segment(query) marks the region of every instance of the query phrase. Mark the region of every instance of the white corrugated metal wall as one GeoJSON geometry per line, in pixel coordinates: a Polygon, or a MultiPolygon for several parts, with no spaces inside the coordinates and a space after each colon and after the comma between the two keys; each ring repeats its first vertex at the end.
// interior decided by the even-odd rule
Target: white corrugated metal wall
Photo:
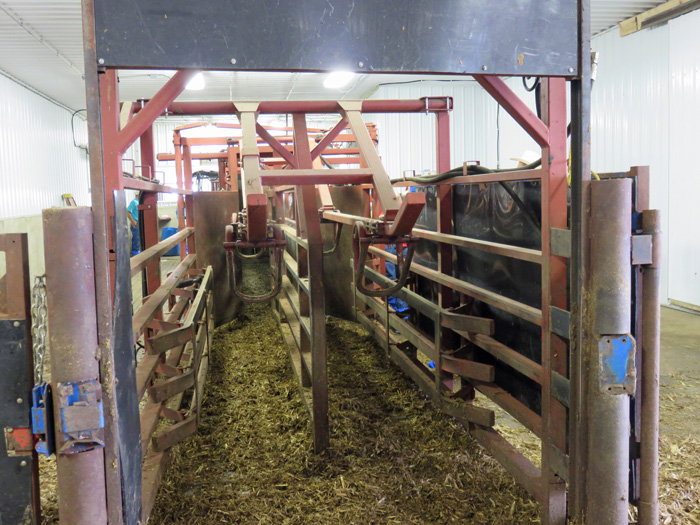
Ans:
{"type": "MultiPolygon", "coordinates": [[[[0,219],[39,215],[42,209],[62,205],[61,194],[71,193],[79,205],[90,205],[88,161],[86,152],[74,146],[71,125],[71,112],[29,90],[5,76],[0,75],[0,172],[0,219]]],[[[77,116],[74,120],[77,143],[86,143],[86,125],[83,119],[77,116]]]]}
{"type": "MultiPolygon", "coordinates": [[[[468,160],[477,160],[487,167],[514,167],[517,163],[510,158],[521,156],[524,151],[530,150],[539,154],[539,150],[535,142],[528,137],[505,111],[499,110],[496,102],[473,80],[454,81],[423,81],[405,84],[382,85],[369,97],[375,99],[416,99],[424,97],[452,96],[454,101],[454,110],[451,115],[450,126],[452,143],[451,154],[451,166],[456,167],[468,160]]],[[[385,115],[366,115],[365,120],[378,125],[379,151],[389,175],[393,178],[401,178],[404,171],[416,171],[417,175],[424,171],[436,172],[435,116],[423,114],[389,114],[385,115]]],[[[525,100],[534,105],[534,96],[524,90],[519,79],[511,79],[507,82],[525,100]]]]}
{"type": "Polygon", "coordinates": [[[659,27],[622,37],[614,29],[593,39],[593,48],[601,53],[598,79],[593,91],[592,104],[592,169],[603,171],[623,170],[632,165],[649,165],[651,172],[651,207],[661,209],[664,235],[664,262],[662,272],[662,301],[675,300],[700,306],[700,238],[696,232],[700,219],[700,209],[696,197],[700,192],[697,150],[700,137],[700,11],[695,11],[659,27]]]}
{"type": "Polygon", "coordinates": [[[666,238],[669,248],[668,268],[669,278],[669,299],[700,306],[700,236],[697,229],[700,224],[700,157],[698,149],[700,140],[700,11],[696,11],[684,17],[671,21],[669,47],[670,66],[669,109],[670,121],[668,142],[669,154],[668,226],[666,238]]]}

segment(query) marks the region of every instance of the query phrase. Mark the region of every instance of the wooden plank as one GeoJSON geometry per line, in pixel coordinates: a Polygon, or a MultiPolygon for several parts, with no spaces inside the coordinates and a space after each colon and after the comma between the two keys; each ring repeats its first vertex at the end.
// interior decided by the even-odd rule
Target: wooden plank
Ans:
{"type": "Polygon", "coordinates": [[[627,19],[619,23],[620,36],[624,37],[648,27],[652,20],[661,18],[665,15],[669,15],[667,19],[676,17],[698,8],[689,6],[687,10],[681,9],[681,6],[693,2],[693,0],[671,0],[662,4],[640,14],[627,19]],[[672,11],[677,10],[677,14],[672,11]]]}

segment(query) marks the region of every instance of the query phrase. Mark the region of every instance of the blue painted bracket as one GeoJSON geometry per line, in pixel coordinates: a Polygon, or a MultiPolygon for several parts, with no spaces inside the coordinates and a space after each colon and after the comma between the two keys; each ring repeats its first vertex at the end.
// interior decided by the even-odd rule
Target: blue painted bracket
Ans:
{"type": "Polygon", "coordinates": [[[627,333],[623,335],[612,335],[602,336],[599,342],[600,368],[600,389],[605,392],[618,395],[626,394],[634,396],[636,384],[636,343],[633,337],[627,333]]]}
{"type": "Polygon", "coordinates": [[[58,415],[57,449],[59,454],[72,454],[86,451],[98,447],[104,447],[104,418],[101,385],[97,380],[85,380],[87,381],[59,383],[56,388],[58,415]]]}

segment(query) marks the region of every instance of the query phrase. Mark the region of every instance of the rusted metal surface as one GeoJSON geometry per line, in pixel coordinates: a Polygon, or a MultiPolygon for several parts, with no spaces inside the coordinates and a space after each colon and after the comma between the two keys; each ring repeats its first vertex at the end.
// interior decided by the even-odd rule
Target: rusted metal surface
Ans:
{"type": "Polygon", "coordinates": [[[197,227],[199,234],[196,239],[197,264],[201,267],[211,266],[217,284],[213,287],[214,303],[214,312],[217,326],[232,320],[240,309],[240,302],[233,294],[227,278],[226,251],[223,246],[225,225],[230,224],[232,214],[239,211],[238,200],[238,192],[197,192],[194,197],[194,212],[197,218],[197,227]]]}
{"type": "MultiPolygon", "coordinates": [[[[631,261],[631,234],[632,184],[629,179],[595,181],[591,183],[591,211],[594,218],[591,222],[591,288],[594,299],[595,315],[592,328],[598,340],[630,333],[631,261]]],[[[590,350],[591,354],[590,379],[588,401],[589,407],[589,422],[587,475],[588,481],[586,519],[589,523],[612,524],[627,523],[629,499],[628,491],[629,485],[630,400],[628,396],[601,388],[601,376],[610,365],[610,361],[602,359],[597,342],[590,350]]]]}
{"type": "MultiPolygon", "coordinates": [[[[95,279],[93,271],[93,224],[91,210],[87,208],[53,208],[43,212],[45,252],[47,275],[47,297],[50,327],[51,377],[54,390],[62,383],[90,380],[99,381],[97,330],[95,306],[95,279]],[[55,248],[56,246],[70,246],[71,250],[55,248]]],[[[104,451],[100,446],[80,453],[67,455],[57,454],[57,483],[60,522],[90,525],[107,522],[104,451]]]]}
{"type": "Polygon", "coordinates": [[[95,305],[97,317],[97,334],[100,354],[105,357],[99,361],[105,413],[105,467],[108,516],[110,523],[117,524],[123,523],[121,482],[118,455],[118,426],[114,385],[115,378],[113,360],[109,358],[111,354],[112,330],[112,283],[110,273],[110,248],[109,233],[111,225],[111,217],[110,210],[107,206],[107,194],[114,188],[107,186],[103,164],[105,160],[111,158],[104,150],[100,95],[100,83],[96,53],[94,7],[93,0],[81,0],[83,27],[83,44],[87,108],[91,198],[93,225],[95,293],[95,305]]]}
{"type": "Polygon", "coordinates": [[[36,522],[41,522],[38,458],[34,446],[30,416],[31,389],[34,379],[34,367],[28,248],[28,234],[0,234],[0,252],[4,254],[5,274],[0,282],[0,370],[11,371],[0,376],[0,395],[8,401],[0,410],[0,461],[0,521],[17,522],[28,516],[36,522]]]}
{"type": "MultiPolygon", "coordinates": [[[[542,95],[543,119],[549,130],[547,145],[542,151],[542,166],[546,173],[542,179],[541,238],[542,262],[542,310],[547,313],[552,307],[567,309],[567,270],[566,259],[551,253],[551,228],[567,228],[567,190],[566,85],[564,79],[542,79],[542,95]]],[[[565,454],[567,450],[567,408],[552,395],[551,379],[553,371],[566,377],[568,361],[567,339],[552,331],[551,316],[544,314],[542,321],[542,343],[541,364],[544,372],[541,379],[542,426],[542,465],[543,497],[542,502],[543,522],[563,525],[566,521],[566,487],[564,481],[568,473],[558,473],[554,467],[552,457],[555,449],[565,454]]]]}
{"type": "Polygon", "coordinates": [[[642,377],[641,394],[641,437],[639,521],[640,525],[651,525],[659,522],[658,488],[658,466],[659,406],[660,344],[660,267],[662,259],[662,238],[660,212],[656,210],[647,210],[642,213],[642,224],[644,233],[652,237],[652,251],[651,264],[643,267],[642,328],[641,373],[642,377]]]}

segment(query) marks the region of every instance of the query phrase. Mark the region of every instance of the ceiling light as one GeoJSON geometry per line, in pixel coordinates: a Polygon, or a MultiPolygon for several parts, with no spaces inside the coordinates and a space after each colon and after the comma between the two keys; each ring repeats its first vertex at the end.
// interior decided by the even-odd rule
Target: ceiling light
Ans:
{"type": "Polygon", "coordinates": [[[341,88],[348,84],[353,77],[355,76],[355,72],[339,71],[331,72],[325,79],[323,84],[325,88],[334,89],[341,88]]]}
{"type": "Polygon", "coordinates": [[[204,89],[205,85],[203,74],[200,72],[193,77],[186,86],[186,90],[200,90],[204,89]]]}

